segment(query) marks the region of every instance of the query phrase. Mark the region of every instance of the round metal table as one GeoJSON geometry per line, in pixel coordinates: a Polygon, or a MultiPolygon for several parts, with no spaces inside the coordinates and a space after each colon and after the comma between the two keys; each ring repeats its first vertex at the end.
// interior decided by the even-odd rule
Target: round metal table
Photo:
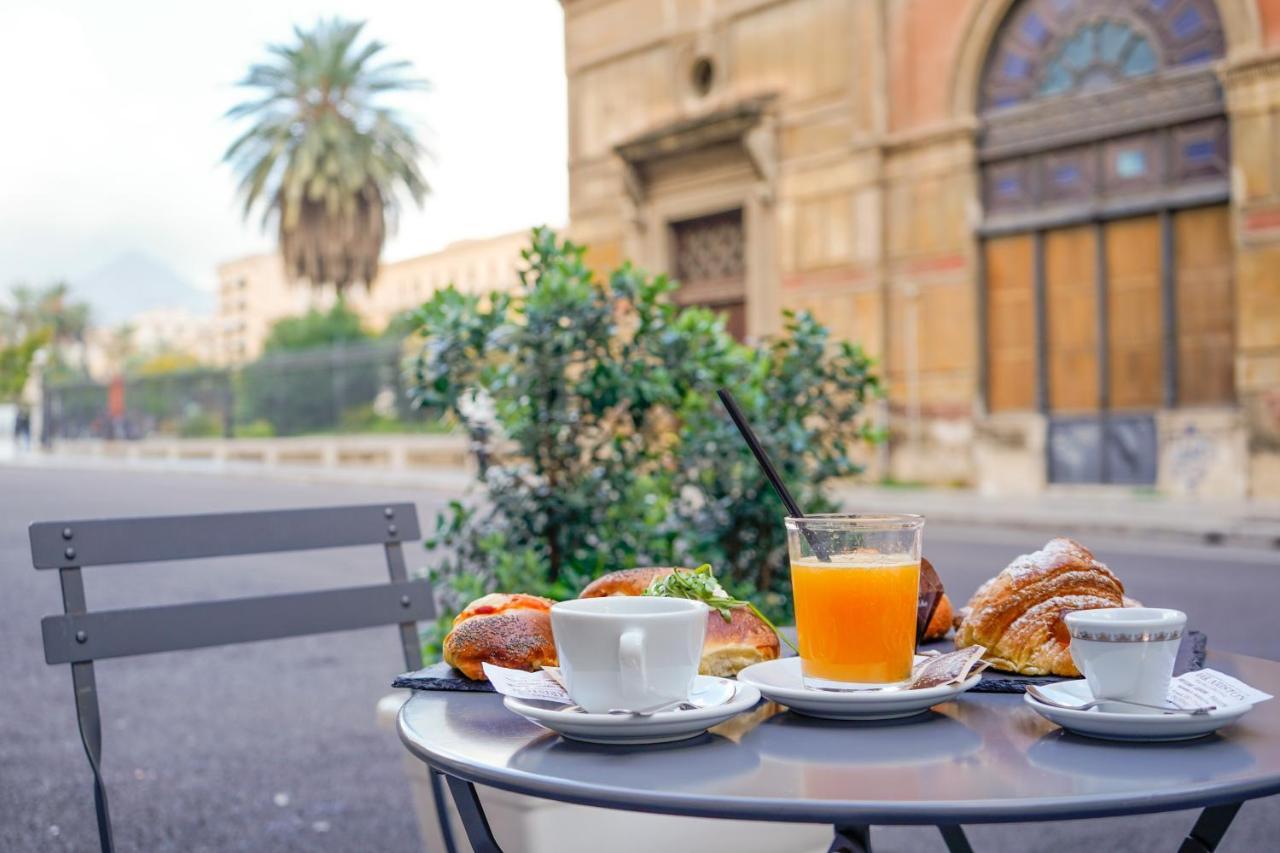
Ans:
{"type": "MultiPolygon", "coordinates": [[[[1261,703],[1238,723],[1197,741],[1159,744],[1114,743],[1072,735],[1036,715],[1017,694],[970,693],[909,720],[878,723],[846,723],[801,717],[768,701],[694,739],[669,745],[612,747],[570,742],[506,710],[495,693],[418,692],[401,708],[398,727],[403,743],[448,783],[476,853],[499,852],[474,789],[476,783],[547,799],[616,809],[729,819],[831,824],[835,828],[831,850],[869,850],[870,824],[937,825],[952,853],[970,850],[962,824],[1058,820],[1205,808],[1180,852],[1214,851],[1243,801],[1280,793],[1280,700],[1261,703]]],[[[1257,688],[1280,697],[1280,662],[1211,651],[1205,666],[1234,675],[1257,688]]]]}

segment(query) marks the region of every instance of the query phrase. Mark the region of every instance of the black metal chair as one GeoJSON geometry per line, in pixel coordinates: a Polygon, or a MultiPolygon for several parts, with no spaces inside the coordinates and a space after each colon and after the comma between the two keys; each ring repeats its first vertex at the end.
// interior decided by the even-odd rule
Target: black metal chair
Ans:
{"type": "MultiPolygon", "coordinates": [[[[32,523],[28,530],[35,569],[58,569],[65,614],[45,617],[41,625],[47,664],[70,663],[80,736],[92,771],[99,836],[103,853],[114,850],[107,797],[101,770],[101,722],[94,675],[94,660],[290,637],[398,623],[406,668],[416,670],[423,666],[416,621],[434,619],[436,612],[428,580],[408,580],[402,542],[420,539],[416,508],[408,503],[253,512],[32,523]],[[386,584],[121,610],[88,611],[81,571],[82,567],[259,554],[375,544],[383,545],[391,583],[386,584]]],[[[441,781],[432,774],[432,788],[446,848],[452,853],[454,847],[441,781]]]]}

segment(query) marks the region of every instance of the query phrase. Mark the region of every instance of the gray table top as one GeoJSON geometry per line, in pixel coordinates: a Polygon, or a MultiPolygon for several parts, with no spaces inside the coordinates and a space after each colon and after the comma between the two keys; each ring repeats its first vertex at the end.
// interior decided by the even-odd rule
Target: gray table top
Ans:
{"type": "MultiPolygon", "coordinates": [[[[698,816],[831,823],[969,823],[1063,819],[1162,811],[1240,801],[1280,793],[1280,699],[1262,703],[1235,725],[1197,741],[1161,744],[1112,743],[1068,734],[1027,707],[1020,695],[970,693],[911,720],[880,723],[849,723],[805,718],[767,702],[697,738],[661,746],[600,746],[567,741],[506,710],[494,694],[418,692],[400,710],[400,738],[414,754],[436,768],[469,781],[549,799],[631,810],[698,816]]],[[[1206,666],[1237,676],[1258,689],[1280,696],[1280,663],[1238,655],[1210,652],[1206,666]]]]}

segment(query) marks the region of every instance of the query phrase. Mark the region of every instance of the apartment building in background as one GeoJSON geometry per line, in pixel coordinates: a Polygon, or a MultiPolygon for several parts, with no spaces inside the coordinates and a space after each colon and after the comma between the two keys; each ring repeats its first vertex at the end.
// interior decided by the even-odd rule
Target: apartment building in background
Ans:
{"type": "MultiPolygon", "coordinates": [[[[515,287],[522,249],[528,245],[529,231],[519,231],[492,237],[465,240],[450,244],[439,251],[381,265],[377,280],[368,288],[358,285],[347,291],[347,304],[362,317],[371,331],[380,331],[398,314],[422,305],[435,291],[452,284],[464,292],[475,293],[515,287]]],[[[242,364],[258,357],[273,324],[281,319],[306,313],[309,309],[328,310],[336,298],[333,288],[313,287],[305,282],[290,282],[278,253],[247,256],[218,266],[218,293],[215,324],[217,331],[217,363],[231,365],[242,364]]]]}

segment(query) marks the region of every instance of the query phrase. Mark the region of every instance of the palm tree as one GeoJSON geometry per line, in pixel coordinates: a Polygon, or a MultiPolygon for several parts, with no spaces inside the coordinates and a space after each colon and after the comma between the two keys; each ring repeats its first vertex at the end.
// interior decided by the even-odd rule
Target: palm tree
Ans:
{"type": "Polygon", "coordinates": [[[426,151],[396,111],[376,103],[383,94],[426,89],[426,81],[406,76],[411,64],[406,61],[374,63],[386,46],[376,40],[357,45],[364,23],[336,19],[318,22],[310,32],[294,27],[295,43],[270,45],[271,61],[253,65],[239,85],[260,90],[256,96],[233,107],[226,115],[233,120],[250,118],[254,123],[230,145],[223,158],[239,173],[245,216],[261,203],[264,230],[273,218],[277,223],[280,248],[289,274],[317,285],[332,284],[340,294],[353,283],[372,283],[389,225],[393,229],[402,189],[419,207],[430,189],[417,164],[426,151]]]}
{"type": "Polygon", "coordinates": [[[20,337],[37,332],[42,329],[46,330],[55,345],[83,344],[90,320],[90,305],[72,299],[69,285],[64,282],[56,282],[44,288],[37,288],[23,284],[14,284],[11,289],[11,308],[0,307],[0,328],[5,329],[5,337],[20,337]]]}

